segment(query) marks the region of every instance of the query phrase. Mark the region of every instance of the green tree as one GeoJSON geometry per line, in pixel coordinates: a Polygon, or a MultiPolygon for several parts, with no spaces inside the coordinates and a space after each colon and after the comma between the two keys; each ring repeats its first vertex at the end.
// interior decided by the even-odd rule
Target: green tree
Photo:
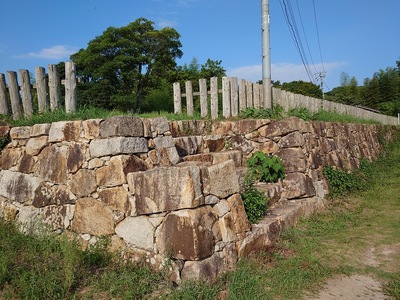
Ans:
{"type": "Polygon", "coordinates": [[[143,18],[140,18],[126,26],[118,28],[110,27],[99,36],[89,42],[88,47],[71,56],[72,60],[77,64],[78,74],[87,82],[92,83],[86,87],[86,95],[100,95],[103,106],[119,106],[120,108],[133,109],[137,112],[140,112],[146,93],[160,82],[161,78],[168,77],[169,72],[175,69],[176,65],[175,59],[182,56],[180,36],[176,30],[167,27],[160,30],[155,30],[153,22],[143,18]]]}
{"type": "Polygon", "coordinates": [[[322,99],[323,95],[321,88],[317,85],[310,82],[307,82],[300,80],[299,81],[285,82],[282,84],[278,81],[274,83],[274,87],[275,87],[297,94],[299,94],[311,97],[322,99]]]}

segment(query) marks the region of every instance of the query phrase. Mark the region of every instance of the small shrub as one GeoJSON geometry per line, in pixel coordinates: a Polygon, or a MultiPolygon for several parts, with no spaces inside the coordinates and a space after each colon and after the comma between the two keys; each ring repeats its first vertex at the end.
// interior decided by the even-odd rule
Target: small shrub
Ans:
{"type": "Polygon", "coordinates": [[[249,187],[242,192],[242,197],[246,213],[250,222],[254,224],[261,220],[267,211],[267,207],[269,199],[265,194],[259,191],[253,187],[249,187]]]}
{"type": "Polygon", "coordinates": [[[288,115],[291,116],[297,117],[306,121],[310,120],[313,118],[313,114],[306,108],[300,107],[301,108],[297,108],[291,109],[288,113],[288,115]]]}
{"type": "Polygon", "coordinates": [[[277,156],[268,156],[264,153],[260,151],[256,151],[247,161],[247,165],[249,168],[250,175],[254,180],[264,182],[276,182],[280,179],[285,179],[285,170],[281,159],[277,156]]]}

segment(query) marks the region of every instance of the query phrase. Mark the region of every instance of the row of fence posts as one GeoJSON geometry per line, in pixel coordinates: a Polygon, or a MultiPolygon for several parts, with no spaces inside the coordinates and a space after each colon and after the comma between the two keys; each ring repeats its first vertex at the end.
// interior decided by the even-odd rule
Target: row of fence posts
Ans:
{"type": "Polygon", "coordinates": [[[65,62],[65,79],[61,83],[59,71],[57,65],[52,64],[48,65],[48,73],[46,77],[45,67],[35,67],[35,82],[32,87],[29,71],[23,69],[19,70],[19,84],[16,71],[7,71],[7,85],[5,75],[0,73],[0,114],[5,115],[12,115],[13,119],[17,120],[23,117],[31,117],[34,113],[34,98],[32,95],[32,88],[36,88],[37,94],[37,113],[43,113],[47,111],[52,111],[60,109],[62,100],[61,93],[61,84],[65,84],[65,110],[67,113],[76,112],[77,106],[77,86],[76,67],[73,62],[65,62]]]}
{"type": "Polygon", "coordinates": [[[210,80],[210,91],[207,90],[207,83],[206,79],[199,79],[199,92],[193,92],[192,81],[185,81],[185,93],[182,93],[181,88],[181,84],[177,82],[173,84],[174,100],[174,114],[182,114],[182,97],[186,97],[186,112],[188,116],[194,116],[194,96],[200,96],[200,114],[202,118],[209,117],[209,108],[210,106],[211,119],[217,119],[219,111],[218,100],[218,94],[222,94],[222,114],[224,118],[236,117],[242,111],[249,107],[260,108],[266,107],[263,101],[263,89],[261,84],[252,83],[243,79],[238,80],[236,77],[222,77],[222,89],[218,89],[218,78],[213,76],[210,80]]]}

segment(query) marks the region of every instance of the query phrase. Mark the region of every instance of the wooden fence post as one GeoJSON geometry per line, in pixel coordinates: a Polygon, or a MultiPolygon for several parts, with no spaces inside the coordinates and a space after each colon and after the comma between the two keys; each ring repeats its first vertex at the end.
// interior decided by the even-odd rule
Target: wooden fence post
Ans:
{"type": "Polygon", "coordinates": [[[6,83],[4,74],[0,74],[0,114],[5,115],[9,115],[10,113],[9,104],[9,100],[6,83]]]}
{"type": "Polygon", "coordinates": [[[61,93],[60,80],[59,71],[57,65],[51,64],[48,65],[49,83],[50,107],[51,111],[53,111],[59,109],[60,104],[61,100],[61,93]]]}
{"type": "Polygon", "coordinates": [[[254,107],[253,98],[253,83],[252,85],[251,81],[246,81],[246,105],[248,108],[252,108],[254,107]]]}
{"type": "Polygon", "coordinates": [[[27,117],[31,117],[33,114],[33,100],[31,91],[31,87],[30,78],[28,70],[23,69],[19,69],[19,73],[21,85],[22,103],[24,114],[27,117]]]}
{"type": "Polygon", "coordinates": [[[199,79],[199,85],[200,99],[200,103],[201,117],[204,118],[208,116],[208,99],[207,84],[206,79],[199,79]]]}
{"type": "Polygon", "coordinates": [[[255,109],[259,109],[261,108],[260,97],[260,84],[255,83],[254,85],[253,83],[253,99],[254,107],[255,109]]]}
{"type": "Polygon", "coordinates": [[[187,109],[187,115],[189,116],[193,116],[194,114],[194,110],[193,95],[193,91],[192,82],[190,81],[186,81],[185,84],[186,103],[187,109]]]}
{"type": "Polygon", "coordinates": [[[46,77],[45,68],[41,67],[36,67],[35,70],[36,85],[38,98],[38,113],[42,113],[48,110],[49,108],[48,98],[47,94],[46,77]]]}
{"type": "Polygon", "coordinates": [[[76,65],[72,62],[66,62],[65,65],[65,109],[66,113],[76,112],[77,108],[77,88],[76,69],[76,65]]]}
{"type": "Polygon", "coordinates": [[[182,99],[181,92],[180,84],[181,83],[177,82],[173,84],[174,100],[174,113],[177,114],[182,114],[182,108],[181,97],[182,99]]]}
{"type": "Polygon", "coordinates": [[[246,108],[246,81],[243,79],[242,78],[239,82],[239,111],[241,112],[245,110],[246,108]]]}
{"type": "Polygon", "coordinates": [[[211,116],[212,120],[214,120],[218,118],[218,78],[216,77],[212,77],[210,80],[210,84],[211,102],[211,116]]]}
{"type": "Polygon", "coordinates": [[[230,89],[229,78],[227,77],[222,77],[222,98],[223,104],[222,102],[223,110],[223,116],[224,118],[228,118],[231,117],[231,108],[230,93],[230,89]]]}
{"type": "Polygon", "coordinates": [[[7,75],[9,88],[11,104],[13,119],[16,120],[20,119],[22,116],[22,107],[20,95],[19,91],[19,87],[17,77],[17,73],[13,71],[7,71],[7,75]]]}
{"type": "Polygon", "coordinates": [[[232,77],[230,80],[231,90],[231,113],[233,117],[237,117],[238,115],[239,104],[238,97],[238,82],[236,77],[232,77]]]}

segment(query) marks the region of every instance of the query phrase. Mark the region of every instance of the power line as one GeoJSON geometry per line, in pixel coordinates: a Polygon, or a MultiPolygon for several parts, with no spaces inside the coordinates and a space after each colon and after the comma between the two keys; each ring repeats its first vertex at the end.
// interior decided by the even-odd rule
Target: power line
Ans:
{"type": "MultiPolygon", "coordinates": [[[[314,82],[310,71],[309,68],[306,63],[306,57],[304,54],[304,49],[302,52],[300,45],[298,33],[296,36],[296,31],[294,27],[295,25],[293,24],[294,18],[290,17],[290,13],[288,11],[288,6],[285,0],[281,0],[280,2],[281,8],[284,14],[287,23],[294,42],[299,54],[302,61],[307,74],[311,82],[314,82]]],[[[293,17],[293,13],[292,16],[293,17]]]]}
{"type": "Polygon", "coordinates": [[[325,70],[324,63],[322,53],[320,41],[318,25],[316,13],[315,0],[313,0],[313,8],[315,24],[317,36],[318,45],[319,49],[320,57],[322,65],[323,72],[327,73],[326,72],[325,70]]]}

